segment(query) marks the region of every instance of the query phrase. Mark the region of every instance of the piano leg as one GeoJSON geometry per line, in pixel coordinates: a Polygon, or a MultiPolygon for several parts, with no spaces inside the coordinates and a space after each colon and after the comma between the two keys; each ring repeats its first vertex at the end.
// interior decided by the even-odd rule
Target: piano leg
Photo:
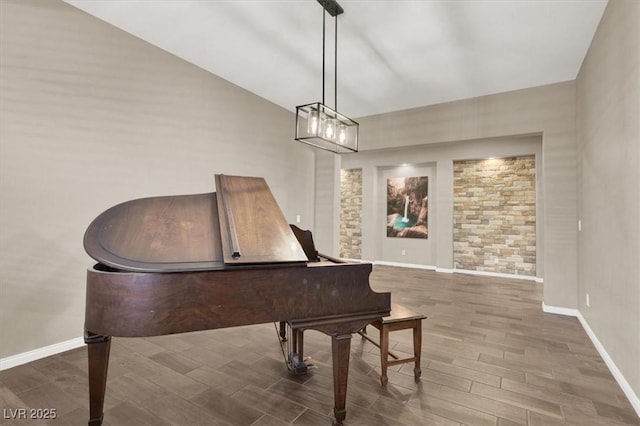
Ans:
{"type": "Polygon", "coordinates": [[[279,335],[282,342],[283,340],[283,342],[287,340],[286,331],[286,322],[284,321],[280,321],[279,324],[279,335]]]}
{"type": "Polygon", "coordinates": [[[109,359],[111,338],[108,336],[97,335],[87,331],[85,334],[85,342],[88,346],[89,394],[90,398],[90,419],[87,425],[101,425],[103,420],[103,410],[109,359]]]}
{"type": "Polygon", "coordinates": [[[334,422],[334,426],[341,426],[346,416],[346,398],[351,339],[352,335],[350,333],[341,335],[332,335],[332,348],[333,368],[334,390],[334,414],[335,418],[334,422]]]}
{"type": "Polygon", "coordinates": [[[298,355],[301,361],[303,361],[304,341],[304,330],[300,329],[292,329],[291,331],[292,347],[292,351],[298,355]]]}
{"type": "Polygon", "coordinates": [[[292,332],[296,334],[296,343],[295,352],[299,354],[298,355],[300,359],[300,361],[304,362],[304,358],[303,354],[304,350],[304,331],[301,329],[299,329],[294,332],[292,332]]]}

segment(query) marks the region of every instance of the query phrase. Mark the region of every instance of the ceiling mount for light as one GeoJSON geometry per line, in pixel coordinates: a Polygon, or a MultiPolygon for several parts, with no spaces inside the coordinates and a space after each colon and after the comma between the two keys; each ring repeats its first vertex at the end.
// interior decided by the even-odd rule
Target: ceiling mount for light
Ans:
{"type": "Polygon", "coordinates": [[[359,124],[346,116],[337,112],[337,16],[344,12],[343,8],[334,0],[316,0],[323,6],[323,38],[322,101],[296,107],[296,123],[295,140],[326,150],[337,153],[358,152],[358,138],[359,124]],[[325,18],[327,12],[335,19],[335,35],[334,64],[335,68],[334,77],[335,103],[334,108],[328,107],[325,103],[325,18]]]}

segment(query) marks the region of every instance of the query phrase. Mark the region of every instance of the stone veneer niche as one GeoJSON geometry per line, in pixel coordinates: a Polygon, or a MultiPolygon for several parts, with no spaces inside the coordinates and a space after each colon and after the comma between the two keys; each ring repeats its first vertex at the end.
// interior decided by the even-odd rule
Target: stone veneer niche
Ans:
{"type": "Polygon", "coordinates": [[[535,155],[495,159],[454,161],[454,227],[453,231],[454,245],[454,268],[459,269],[532,276],[536,276],[536,220],[535,155]]]}
{"type": "Polygon", "coordinates": [[[357,169],[341,170],[340,177],[340,192],[341,196],[340,207],[340,257],[355,259],[361,259],[362,253],[361,213],[362,209],[362,196],[363,192],[362,181],[362,169],[357,169]]]}

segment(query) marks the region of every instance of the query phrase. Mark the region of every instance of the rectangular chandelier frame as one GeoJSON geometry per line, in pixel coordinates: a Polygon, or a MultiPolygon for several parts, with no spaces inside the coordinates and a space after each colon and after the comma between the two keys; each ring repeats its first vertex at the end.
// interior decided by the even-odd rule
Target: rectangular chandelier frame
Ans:
{"type": "Polygon", "coordinates": [[[336,153],[358,152],[358,140],[359,124],[353,120],[336,111],[320,102],[316,102],[296,107],[296,119],[295,140],[299,141],[318,148],[336,153]]]}

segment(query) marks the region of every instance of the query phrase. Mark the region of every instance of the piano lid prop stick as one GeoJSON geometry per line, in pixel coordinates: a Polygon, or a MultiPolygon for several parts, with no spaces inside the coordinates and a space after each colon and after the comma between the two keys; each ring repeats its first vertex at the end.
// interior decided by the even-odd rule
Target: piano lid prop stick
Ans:
{"type": "MultiPolygon", "coordinates": [[[[216,189],[221,192],[222,197],[225,201],[223,204],[227,226],[229,238],[229,242],[231,251],[231,255],[233,259],[238,259],[241,255],[240,251],[239,244],[236,232],[236,227],[231,208],[230,203],[226,201],[229,198],[227,194],[227,185],[223,185],[223,188],[216,189]]],[[[223,182],[226,180],[226,176],[220,174],[220,181],[223,182]]]]}

